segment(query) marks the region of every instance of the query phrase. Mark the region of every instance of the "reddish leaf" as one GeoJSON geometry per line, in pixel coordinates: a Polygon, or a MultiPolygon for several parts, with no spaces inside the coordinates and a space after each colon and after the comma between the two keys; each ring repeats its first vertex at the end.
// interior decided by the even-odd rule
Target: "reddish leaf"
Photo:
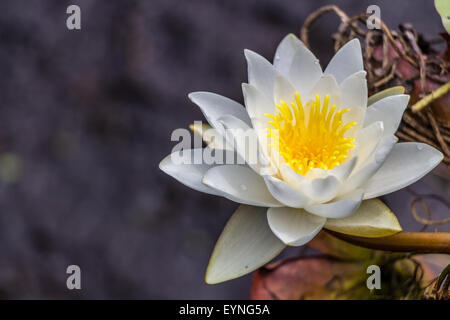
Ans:
{"type": "Polygon", "coordinates": [[[277,299],[287,300],[310,299],[324,300],[329,299],[367,299],[382,298],[401,299],[405,298],[417,299],[422,297],[420,289],[429,284],[440,272],[444,263],[438,259],[448,262],[446,258],[441,255],[430,255],[416,256],[415,260],[421,264],[421,272],[417,273],[417,263],[410,259],[399,259],[395,259],[395,253],[394,256],[385,255],[378,260],[346,262],[327,257],[305,257],[285,259],[262,268],[255,272],[251,289],[251,298],[264,300],[277,299]],[[369,276],[367,272],[367,267],[373,264],[380,265],[381,271],[382,290],[370,291],[366,285],[366,281],[369,276]],[[383,264],[389,260],[393,260],[392,264],[383,264]],[[417,285],[411,286],[416,278],[417,285]],[[417,291],[411,291],[413,287],[417,291]],[[410,294],[415,292],[416,296],[410,294]]]}
{"type": "Polygon", "coordinates": [[[306,257],[304,258],[288,259],[272,264],[260,269],[255,273],[251,289],[251,299],[286,299],[290,300],[305,299],[344,299],[349,297],[346,292],[350,289],[365,276],[366,268],[362,262],[343,262],[323,257],[306,257]]]}

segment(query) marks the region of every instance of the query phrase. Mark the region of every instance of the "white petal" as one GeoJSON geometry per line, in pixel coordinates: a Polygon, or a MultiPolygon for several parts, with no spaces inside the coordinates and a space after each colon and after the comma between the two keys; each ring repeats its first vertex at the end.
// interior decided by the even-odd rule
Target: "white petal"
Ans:
{"type": "Polygon", "coordinates": [[[325,95],[329,95],[329,109],[333,104],[339,109],[342,105],[342,101],[341,96],[340,89],[333,75],[323,75],[320,79],[314,86],[310,91],[308,95],[307,94],[308,99],[314,99],[316,94],[320,96],[322,103],[325,95]]]}
{"type": "Polygon", "coordinates": [[[242,86],[245,104],[249,115],[252,121],[253,125],[255,129],[255,121],[259,121],[262,123],[267,123],[270,119],[263,114],[267,113],[274,114],[276,110],[275,106],[272,99],[269,99],[265,96],[257,89],[253,86],[245,83],[242,86]]]}
{"type": "Polygon", "coordinates": [[[235,165],[223,165],[214,167],[207,171],[203,178],[202,182],[208,186],[223,193],[223,196],[231,200],[236,202],[250,205],[270,207],[279,207],[281,205],[269,192],[262,177],[257,174],[249,168],[245,166],[235,165]]]}
{"type": "Polygon", "coordinates": [[[389,137],[385,137],[381,140],[379,145],[377,149],[371,157],[371,159],[365,162],[360,168],[355,170],[350,176],[343,184],[339,192],[341,195],[349,192],[359,187],[371,178],[383,164],[387,157],[398,140],[394,135],[389,137]]]}
{"type": "Polygon", "coordinates": [[[233,146],[227,144],[226,138],[219,133],[219,131],[211,127],[209,124],[200,122],[195,122],[188,127],[196,134],[202,137],[203,141],[207,144],[209,148],[214,149],[221,149],[225,150],[234,151],[233,146]]]}
{"type": "Polygon", "coordinates": [[[434,148],[426,144],[413,142],[411,143],[402,143],[396,144],[384,163],[375,175],[362,187],[365,191],[365,199],[369,199],[393,192],[414,183],[425,175],[440,163],[443,158],[442,153],[434,148]]]}
{"type": "Polygon", "coordinates": [[[348,77],[340,84],[342,99],[342,106],[346,108],[350,108],[361,107],[366,108],[367,106],[368,94],[366,76],[366,71],[360,71],[353,74],[348,77]]]}
{"type": "Polygon", "coordinates": [[[284,101],[289,105],[290,102],[295,101],[295,94],[296,90],[286,78],[282,76],[277,76],[275,81],[274,90],[274,104],[278,104],[282,101],[284,101]]]}
{"type": "Polygon", "coordinates": [[[249,84],[255,87],[268,98],[272,101],[273,95],[273,88],[275,79],[278,73],[270,62],[268,62],[265,58],[250,50],[246,49],[244,52],[248,65],[248,80],[249,84]]]}
{"type": "Polygon", "coordinates": [[[353,171],[358,161],[358,156],[355,156],[350,159],[339,165],[331,170],[329,170],[330,174],[331,174],[335,176],[341,181],[345,181],[350,175],[353,171]]]}
{"type": "Polygon", "coordinates": [[[323,178],[318,178],[312,179],[309,183],[305,183],[301,185],[301,191],[303,192],[314,201],[318,203],[322,203],[327,202],[331,200],[336,196],[339,191],[341,185],[341,181],[336,177],[332,175],[329,175],[323,178]]]}
{"type": "Polygon", "coordinates": [[[265,175],[278,175],[278,170],[277,163],[275,163],[271,153],[275,150],[269,146],[269,142],[266,135],[265,136],[263,131],[258,134],[257,132],[259,143],[258,163],[260,164],[260,169],[259,174],[264,176],[265,175]]]}
{"type": "Polygon", "coordinates": [[[285,165],[281,171],[283,179],[289,183],[288,181],[291,181],[293,187],[301,190],[305,184],[309,184],[313,180],[318,178],[323,179],[331,176],[334,178],[328,178],[334,180],[335,177],[342,183],[348,178],[353,171],[358,161],[358,157],[353,155],[350,159],[330,170],[315,168],[311,169],[305,176],[298,174],[289,167],[290,166],[285,165]],[[286,168],[290,168],[289,172],[286,168]],[[286,175],[287,179],[284,179],[286,175]]]}
{"type": "Polygon", "coordinates": [[[206,273],[205,279],[207,283],[212,284],[218,283],[240,277],[253,271],[267,263],[280,253],[286,247],[273,233],[269,228],[265,212],[267,208],[256,207],[241,205],[236,211],[227,223],[216,244],[210,259],[206,273]]]}
{"type": "Polygon", "coordinates": [[[227,114],[232,115],[240,119],[250,125],[251,123],[250,119],[244,107],[240,104],[230,99],[217,94],[212,93],[208,92],[193,92],[188,95],[192,102],[193,102],[199,106],[201,110],[205,117],[212,127],[219,129],[220,133],[223,129],[221,125],[217,121],[218,118],[227,114]]]}
{"type": "Polygon", "coordinates": [[[397,95],[393,96],[389,96],[380,100],[376,102],[368,108],[366,114],[364,122],[364,127],[369,125],[376,121],[382,121],[384,126],[384,131],[383,135],[388,136],[394,134],[397,130],[402,118],[403,113],[407,106],[409,99],[409,95],[397,95]]]}
{"type": "Polygon", "coordinates": [[[218,119],[226,129],[227,141],[233,146],[237,153],[255,172],[259,172],[258,158],[259,148],[257,135],[254,130],[241,120],[231,115],[227,115],[222,117],[218,119]]]}
{"type": "Polygon", "coordinates": [[[274,59],[273,65],[277,71],[286,76],[288,76],[290,67],[291,67],[293,58],[295,54],[300,47],[304,47],[304,44],[292,33],[285,36],[278,46],[275,54],[274,59]]]}
{"type": "MultiPolygon", "coordinates": [[[[255,131],[258,138],[259,143],[261,147],[261,151],[265,154],[267,159],[272,162],[272,160],[269,156],[269,140],[266,129],[270,120],[271,119],[264,114],[267,113],[274,114],[277,110],[274,103],[266,97],[254,87],[248,84],[242,84],[243,93],[246,107],[252,121],[252,125],[255,131]]],[[[269,166],[273,167],[273,163],[269,166]]]]}
{"type": "Polygon", "coordinates": [[[361,48],[360,43],[358,39],[353,39],[345,44],[334,56],[331,60],[324,72],[326,74],[333,74],[339,83],[352,74],[363,70],[363,61],[361,48]]]}
{"type": "Polygon", "coordinates": [[[264,176],[265,182],[271,194],[280,202],[285,205],[289,207],[298,208],[304,208],[312,200],[303,193],[287,184],[287,183],[274,177],[270,176],[264,176]]]}
{"type": "Polygon", "coordinates": [[[310,214],[304,210],[285,207],[280,208],[268,208],[267,215],[269,225],[274,234],[287,245],[296,246],[302,245],[310,241],[322,228],[326,222],[326,218],[325,218],[310,214]]]}
{"type": "Polygon", "coordinates": [[[308,182],[308,179],[304,177],[304,176],[297,173],[288,165],[286,163],[282,163],[279,168],[280,168],[280,173],[283,180],[291,186],[296,189],[300,189],[302,184],[308,182]]]}
{"type": "Polygon", "coordinates": [[[359,161],[357,165],[357,168],[361,167],[369,158],[374,153],[382,138],[384,129],[383,122],[377,121],[366,127],[361,129],[357,134],[356,139],[356,143],[355,154],[357,154],[359,158],[359,161]]]}
{"type": "Polygon", "coordinates": [[[359,207],[361,203],[364,193],[362,189],[356,189],[349,193],[336,198],[332,201],[324,204],[312,205],[305,208],[308,212],[324,217],[329,218],[344,218],[349,216],[353,214],[359,207]]]}
{"type": "Polygon", "coordinates": [[[304,98],[322,76],[322,70],[319,61],[309,49],[304,46],[298,47],[298,49],[293,58],[291,66],[289,72],[289,79],[299,93],[302,98],[304,98]]]}
{"type": "MultiPolygon", "coordinates": [[[[357,133],[362,128],[367,107],[353,107],[347,112],[343,114],[342,119],[343,123],[346,124],[352,122],[356,122],[355,126],[350,129],[346,130],[345,137],[354,137],[357,133]]],[[[345,108],[345,105],[343,105],[343,108],[345,108]]]]}
{"type": "Polygon", "coordinates": [[[203,184],[202,181],[204,174],[214,165],[209,165],[202,163],[201,158],[202,160],[203,149],[189,149],[176,152],[169,155],[162,160],[159,165],[159,168],[167,174],[171,176],[183,184],[195,190],[206,193],[216,195],[220,195],[221,193],[203,184]],[[197,158],[197,161],[193,160],[197,158]]]}

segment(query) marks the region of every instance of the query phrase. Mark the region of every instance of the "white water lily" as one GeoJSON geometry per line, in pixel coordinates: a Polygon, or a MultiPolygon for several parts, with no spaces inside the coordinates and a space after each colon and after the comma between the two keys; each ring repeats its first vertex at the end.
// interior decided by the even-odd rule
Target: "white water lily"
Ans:
{"type": "MultiPolygon", "coordinates": [[[[216,94],[205,92],[196,92],[189,95],[190,99],[199,106],[211,126],[232,143],[240,138],[235,135],[224,135],[225,129],[239,129],[256,135],[260,150],[257,165],[246,158],[245,146],[235,142],[236,153],[247,161],[247,165],[176,164],[169,155],[159,164],[162,170],[186,185],[199,191],[222,196],[242,204],[230,220],[215,248],[207,271],[206,282],[213,283],[228,280],[247,273],[268,262],[287,245],[299,246],[309,242],[323,227],[333,230],[355,235],[372,237],[389,235],[402,230],[395,217],[379,200],[368,200],[400,189],[418,180],[439,164],[443,157],[439,151],[428,145],[420,143],[398,143],[395,134],[410,97],[396,89],[368,100],[367,86],[360,44],[357,39],[350,41],[337,52],[324,71],[311,51],[295,35],[287,35],[278,46],[273,64],[251,50],[245,50],[249,83],[242,86],[245,103],[245,109],[241,104],[216,94]],[[271,174],[259,169],[263,164],[271,167],[271,174]]],[[[183,150],[183,156],[189,156],[194,150],[183,150]]]]}

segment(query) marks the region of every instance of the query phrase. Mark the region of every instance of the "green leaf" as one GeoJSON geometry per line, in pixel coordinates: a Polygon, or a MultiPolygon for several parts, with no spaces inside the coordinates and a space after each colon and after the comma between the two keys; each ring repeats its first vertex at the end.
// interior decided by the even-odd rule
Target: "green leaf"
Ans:
{"type": "Polygon", "coordinates": [[[380,100],[389,96],[397,95],[402,94],[405,92],[405,88],[401,86],[398,86],[394,87],[388,88],[377,93],[376,93],[368,98],[368,102],[367,105],[369,106],[380,100]]]}
{"type": "Polygon", "coordinates": [[[268,225],[266,212],[268,208],[241,205],[232,216],[226,225],[216,244],[208,265],[206,273],[205,280],[208,284],[215,284],[236,278],[249,273],[267,263],[280,253],[286,246],[273,234],[268,225]]]}
{"type": "Polygon", "coordinates": [[[332,257],[342,260],[355,261],[362,261],[374,259],[378,255],[378,251],[357,246],[345,241],[338,238],[332,235],[328,232],[326,230],[322,230],[316,237],[307,244],[310,247],[320,251],[325,254],[332,257]]]}
{"type": "Polygon", "coordinates": [[[436,9],[440,15],[443,23],[444,27],[449,34],[450,32],[450,1],[446,0],[435,0],[435,5],[436,9]]]}
{"type": "Polygon", "coordinates": [[[341,219],[328,219],[324,228],[337,232],[349,235],[372,238],[392,235],[401,231],[402,229],[394,213],[379,199],[364,200],[358,210],[351,216],[341,219]]]}

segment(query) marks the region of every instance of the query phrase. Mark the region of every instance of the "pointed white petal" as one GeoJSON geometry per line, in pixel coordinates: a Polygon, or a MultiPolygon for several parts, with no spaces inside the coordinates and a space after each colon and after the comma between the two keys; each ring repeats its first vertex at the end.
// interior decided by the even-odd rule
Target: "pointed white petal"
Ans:
{"type": "Polygon", "coordinates": [[[223,196],[231,200],[239,203],[257,206],[274,207],[278,207],[282,205],[271,195],[266,186],[263,178],[248,167],[239,165],[224,165],[214,167],[207,171],[203,178],[202,182],[208,186],[223,193],[223,196]]]}
{"type": "Polygon", "coordinates": [[[275,163],[271,153],[273,149],[269,147],[269,142],[266,134],[265,136],[263,131],[258,134],[259,145],[258,162],[260,165],[260,169],[259,174],[263,176],[266,175],[278,175],[278,170],[277,163],[275,163]]]}
{"type": "Polygon", "coordinates": [[[332,201],[324,204],[312,205],[305,208],[305,210],[313,214],[328,218],[344,218],[349,216],[353,214],[359,207],[361,203],[363,196],[363,189],[356,189],[349,193],[338,197],[332,201]]]}
{"type": "Polygon", "coordinates": [[[340,89],[333,75],[323,75],[320,79],[314,86],[310,91],[308,95],[307,94],[308,99],[315,99],[315,95],[319,95],[322,103],[325,95],[329,95],[329,109],[332,105],[336,105],[338,109],[342,106],[342,102],[340,89]]]}
{"type": "Polygon", "coordinates": [[[332,175],[329,175],[323,178],[317,178],[313,179],[307,183],[302,184],[300,188],[302,192],[303,192],[315,202],[318,203],[322,203],[327,202],[331,200],[336,196],[339,191],[341,185],[341,181],[336,177],[332,175]]]}
{"type": "Polygon", "coordinates": [[[218,283],[240,277],[253,271],[267,263],[280,253],[286,246],[273,234],[268,225],[267,218],[265,214],[266,208],[256,207],[241,205],[227,223],[215,246],[206,271],[205,281],[210,284],[218,283]]]}
{"type": "Polygon", "coordinates": [[[255,129],[255,121],[259,121],[262,123],[267,123],[270,119],[263,114],[267,113],[274,114],[276,110],[275,106],[272,100],[273,99],[269,99],[253,86],[248,84],[243,83],[242,86],[245,104],[249,115],[252,121],[253,125],[255,129]]]}
{"type": "Polygon", "coordinates": [[[271,194],[280,202],[285,205],[289,207],[298,208],[303,208],[311,202],[311,199],[303,193],[287,184],[287,183],[274,177],[270,176],[264,176],[265,182],[271,194]]]}
{"type": "Polygon", "coordinates": [[[365,199],[369,199],[393,192],[414,183],[425,175],[440,163],[443,158],[442,153],[436,149],[426,144],[413,142],[411,143],[402,143],[396,144],[384,163],[374,176],[362,187],[365,191],[365,199]]]}
{"type": "Polygon", "coordinates": [[[285,101],[289,106],[290,102],[295,101],[295,94],[296,90],[286,78],[282,76],[277,76],[275,81],[274,90],[274,104],[278,104],[282,101],[285,101]]]}
{"type": "Polygon", "coordinates": [[[255,87],[262,93],[271,101],[273,97],[273,92],[274,82],[276,77],[278,73],[270,62],[268,62],[265,58],[250,50],[246,49],[244,52],[248,65],[248,78],[249,84],[255,87]]]}
{"type": "Polygon", "coordinates": [[[381,140],[379,145],[374,153],[369,160],[364,163],[361,167],[355,170],[350,176],[343,184],[338,194],[345,194],[359,187],[370,179],[379,169],[383,164],[389,154],[396,143],[398,139],[393,135],[389,137],[385,137],[381,140]]]}
{"type": "Polygon", "coordinates": [[[311,51],[304,46],[299,47],[294,56],[292,62],[289,72],[289,79],[302,98],[304,98],[317,82],[318,82],[322,75],[322,70],[318,59],[314,55],[311,51]]]}
{"type": "MultiPolygon", "coordinates": [[[[345,136],[346,137],[354,137],[362,127],[363,125],[365,115],[367,107],[353,107],[347,112],[343,114],[342,119],[343,123],[346,124],[352,122],[356,122],[356,124],[350,129],[346,131],[345,136]]],[[[343,108],[345,108],[345,105],[343,105],[343,108]]]]}
{"type": "Polygon", "coordinates": [[[346,108],[350,108],[361,107],[366,108],[367,106],[368,94],[366,76],[366,71],[360,71],[353,74],[348,77],[340,84],[342,99],[342,106],[346,108]]]}
{"type": "Polygon", "coordinates": [[[370,157],[374,153],[382,138],[384,129],[383,122],[377,121],[366,127],[361,129],[357,134],[356,139],[356,143],[355,154],[357,154],[359,158],[359,161],[357,165],[357,169],[361,167],[370,157]]]}
{"type": "Polygon", "coordinates": [[[382,121],[384,126],[384,131],[383,135],[388,136],[394,134],[397,130],[402,118],[403,113],[407,106],[409,99],[409,95],[396,95],[394,96],[389,96],[376,102],[368,108],[366,114],[364,122],[364,127],[365,127],[377,121],[382,121]]]}
{"type": "Polygon", "coordinates": [[[226,130],[227,141],[233,146],[237,153],[255,172],[259,172],[258,155],[259,152],[258,147],[259,149],[258,139],[255,131],[244,122],[236,117],[229,115],[222,117],[218,119],[222,124],[226,130]]]}
{"type": "MultiPolygon", "coordinates": [[[[269,140],[267,136],[267,131],[268,123],[271,119],[264,114],[268,113],[271,114],[275,114],[276,110],[277,110],[274,103],[266,97],[254,87],[248,84],[242,84],[243,93],[246,107],[249,115],[251,119],[253,128],[255,131],[262,150],[266,156],[269,155],[269,140]]],[[[267,159],[271,159],[268,156],[267,159]]]]}
{"type": "Polygon", "coordinates": [[[352,215],[348,217],[340,219],[328,219],[324,228],[337,232],[355,236],[368,237],[382,237],[391,235],[400,232],[402,229],[396,217],[388,207],[383,202],[378,199],[372,199],[363,201],[357,211],[352,215]]]}
{"type": "Polygon", "coordinates": [[[304,47],[304,45],[295,35],[291,33],[286,36],[280,43],[277,48],[275,55],[273,64],[276,70],[285,76],[288,76],[290,68],[291,67],[293,58],[295,54],[300,47],[304,47]]]}
{"type": "Polygon", "coordinates": [[[192,123],[189,127],[194,133],[202,137],[203,141],[207,144],[209,148],[216,149],[228,150],[233,151],[233,146],[227,144],[226,138],[219,133],[219,131],[213,128],[208,124],[199,122],[201,123],[192,123]]]}
{"type": "Polygon", "coordinates": [[[345,181],[350,175],[353,171],[358,161],[358,156],[355,156],[329,171],[332,175],[336,176],[340,181],[345,181]]]}
{"type": "Polygon", "coordinates": [[[297,209],[285,207],[280,208],[269,208],[267,212],[267,217],[269,225],[274,234],[287,245],[294,246],[300,246],[310,241],[323,227],[327,219],[309,213],[302,209],[297,209]]]}
{"type": "Polygon", "coordinates": [[[282,163],[279,168],[280,168],[280,173],[283,181],[284,181],[294,188],[296,189],[300,189],[301,184],[309,182],[307,178],[295,172],[290,166],[285,163],[282,163]]]}
{"type": "Polygon", "coordinates": [[[202,160],[203,149],[199,148],[200,149],[191,149],[178,151],[171,154],[166,157],[160,162],[159,167],[162,171],[174,178],[183,184],[195,190],[206,193],[216,195],[220,195],[221,193],[203,184],[202,181],[204,174],[214,165],[209,165],[202,163],[201,158],[202,160]]]}
{"type": "Polygon", "coordinates": [[[222,116],[227,114],[232,115],[240,119],[246,123],[250,125],[251,123],[250,119],[244,107],[240,104],[230,99],[217,94],[212,93],[208,92],[193,92],[188,95],[190,100],[199,106],[202,112],[209,123],[213,127],[220,131],[223,129],[219,123],[218,125],[217,119],[222,116]]]}
{"type": "Polygon", "coordinates": [[[311,184],[312,180],[319,179],[318,181],[328,181],[330,184],[329,188],[333,188],[328,192],[334,192],[338,191],[334,188],[338,188],[350,175],[353,171],[358,161],[358,156],[353,156],[348,160],[336,167],[331,170],[328,170],[316,168],[312,169],[304,176],[298,174],[294,171],[289,166],[285,164],[281,167],[281,171],[283,179],[296,189],[298,189],[303,192],[306,188],[311,188],[311,186],[305,188],[306,185],[311,184]],[[335,183],[337,178],[340,184],[335,183]]]}
{"type": "Polygon", "coordinates": [[[352,74],[363,70],[363,61],[361,48],[360,43],[358,39],[353,39],[345,44],[334,56],[331,60],[324,72],[324,74],[330,74],[334,75],[339,84],[341,82],[346,78],[352,74]]]}

